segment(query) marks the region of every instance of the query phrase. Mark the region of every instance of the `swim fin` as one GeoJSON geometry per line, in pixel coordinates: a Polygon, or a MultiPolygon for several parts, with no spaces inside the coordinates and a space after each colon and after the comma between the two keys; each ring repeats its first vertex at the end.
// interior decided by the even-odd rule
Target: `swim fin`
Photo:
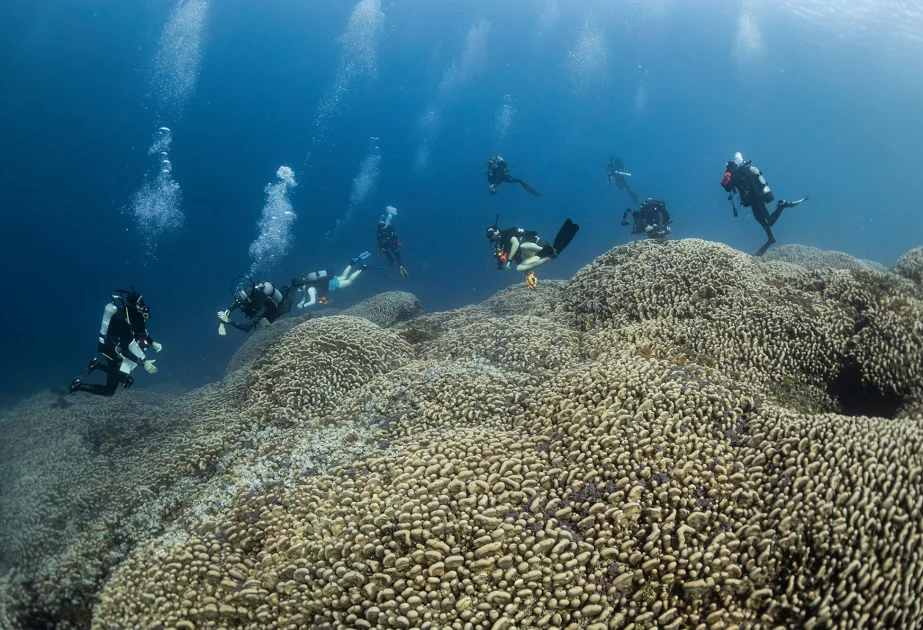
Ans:
{"type": "Polygon", "coordinates": [[[523,189],[525,189],[527,192],[536,197],[541,197],[542,193],[536,190],[523,180],[518,180],[523,189]]]}
{"type": "Polygon", "coordinates": [[[794,201],[780,200],[777,204],[777,208],[791,208],[799,205],[809,199],[809,195],[802,198],[794,201]]]}
{"type": "Polygon", "coordinates": [[[570,243],[581,227],[568,218],[560,229],[555,238],[552,246],[556,255],[559,255],[570,243]]]}

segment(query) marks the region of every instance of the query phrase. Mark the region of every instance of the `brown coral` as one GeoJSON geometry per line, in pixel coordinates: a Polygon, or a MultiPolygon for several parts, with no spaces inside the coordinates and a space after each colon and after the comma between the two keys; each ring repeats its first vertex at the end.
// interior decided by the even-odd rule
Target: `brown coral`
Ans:
{"type": "MultiPolygon", "coordinates": [[[[643,242],[612,250],[563,286],[551,284],[541,299],[509,288],[483,305],[415,318],[386,330],[359,318],[335,317],[304,323],[285,333],[235,386],[215,386],[207,406],[185,407],[181,422],[195,432],[176,454],[152,448],[142,473],[166,456],[159,491],[183,498],[171,526],[164,518],[125,541],[125,551],[87,593],[67,592],[79,601],[96,597],[93,628],[499,628],[527,627],[622,628],[923,628],[923,422],[920,383],[921,303],[907,281],[890,274],[835,270],[809,271],[781,263],[762,263],[718,244],[680,240],[655,247],[643,242]],[[207,445],[215,455],[216,468],[199,471],[199,485],[168,470],[189,458],[196,462],[207,445]]],[[[23,600],[20,581],[0,586],[0,602],[23,600]]],[[[55,564],[69,580],[82,575],[75,562],[55,564]]]]}
{"type": "Polygon", "coordinates": [[[245,413],[278,424],[290,424],[323,417],[334,409],[340,396],[377,375],[399,367],[413,358],[413,351],[406,342],[366,320],[355,317],[335,316],[302,323],[288,332],[256,363],[248,376],[247,394],[243,406],[245,413]]]}
{"type": "Polygon", "coordinates": [[[762,260],[766,262],[773,261],[779,261],[791,263],[811,270],[822,269],[838,269],[884,272],[888,269],[883,265],[874,261],[856,258],[843,252],[823,250],[815,247],[796,244],[787,244],[773,247],[763,255],[762,260]]]}
{"type": "Polygon", "coordinates": [[[923,245],[909,251],[899,258],[894,266],[893,271],[899,275],[913,281],[919,285],[923,286],[923,245]]]}
{"type": "Polygon", "coordinates": [[[342,314],[346,315],[364,318],[384,328],[390,327],[401,322],[409,320],[422,314],[422,310],[419,300],[412,293],[392,291],[379,294],[363,301],[356,305],[345,310],[342,314]]]}

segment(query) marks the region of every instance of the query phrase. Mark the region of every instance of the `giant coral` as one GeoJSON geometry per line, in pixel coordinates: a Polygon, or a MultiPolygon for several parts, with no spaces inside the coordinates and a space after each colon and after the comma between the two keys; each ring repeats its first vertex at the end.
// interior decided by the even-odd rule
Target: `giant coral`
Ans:
{"type": "MultiPolygon", "coordinates": [[[[386,329],[356,317],[333,317],[301,323],[280,336],[261,357],[223,383],[170,404],[177,421],[155,415],[99,447],[107,458],[84,453],[70,473],[115,464],[127,487],[145,474],[156,497],[173,497],[168,513],[155,512],[146,492],[135,493],[132,509],[107,493],[105,511],[79,522],[88,528],[110,519],[149,515],[144,527],[115,526],[116,546],[48,550],[46,560],[59,571],[60,584],[52,583],[37,565],[47,534],[36,520],[20,519],[13,539],[31,541],[34,563],[20,561],[0,590],[0,611],[22,628],[48,618],[66,627],[121,628],[592,628],[923,628],[923,397],[920,386],[923,307],[911,282],[889,273],[799,267],[757,260],[712,242],[689,240],[660,244],[641,242],[611,250],[564,284],[548,283],[541,294],[513,287],[478,306],[418,317],[386,329]],[[85,604],[81,618],[63,619],[65,597],[85,604]],[[142,444],[123,464],[118,453],[122,439],[142,444]],[[91,576],[77,560],[110,559],[91,576]],[[42,576],[43,597],[24,595],[35,576],[42,576]],[[79,592],[62,585],[82,578],[89,586],[79,592]]],[[[6,451],[20,496],[0,495],[8,506],[28,495],[26,467],[87,497],[100,489],[105,473],[75,481],[53,472],[34,447],[30,454],[6,451]]],[[[135,419],[152,400],[126,396],[114,409],[135,419]]],[[[60,449],[76,437],[64,422],[42,434],[60,449]]],[[[47,484],[25,504],[36,510],[48,498],[72,506],[47,484]]],[[[115,426],[105,403],[93,402],[99,426],[115,426]]],[[[63,514],[65,528],[78,520],[63,514]]]]}

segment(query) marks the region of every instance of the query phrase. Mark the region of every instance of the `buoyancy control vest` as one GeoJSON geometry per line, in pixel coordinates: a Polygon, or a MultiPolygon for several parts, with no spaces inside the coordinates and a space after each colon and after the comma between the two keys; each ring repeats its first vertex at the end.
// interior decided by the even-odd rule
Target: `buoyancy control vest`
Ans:
{"type": "Polygon", "coordinates": [[[750,207],[758,197],[762,199],[763,203],[768,204],[774,200],[774,195],[760,170],[749,161],[743,163],[736,172],[732,174],[731,183],[736,186],[741,195],[741,204],[745,207],[750,207]]]}

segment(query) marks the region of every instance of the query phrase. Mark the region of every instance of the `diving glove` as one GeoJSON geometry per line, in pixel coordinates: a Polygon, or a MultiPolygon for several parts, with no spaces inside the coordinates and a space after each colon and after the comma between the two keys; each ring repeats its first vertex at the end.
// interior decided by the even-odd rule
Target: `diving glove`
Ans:
{"type": "Polygon", "coordinates": [[[223,322],[219,324],[218,333],[221,337],[226,335],[226,327],[224,323],[223,322]]]}
{"type": "Polygon", "coordinates": [[[229,312],[227,311],[222,311],[217,313],[217,315],[220,320],[225,323],[229,323],[229,312]]]}
{"type": "Polygon", "coordinates": [[[152,343],[152,346],[156,352],[158,352],[162,351],[163,347],[160,343],[156,341],[152,343]]]}
{"type": "Polygon", "coordinates": [[[156,360],[146,360],[143,364],[146,371],[150,374],[155,374],[158,372],[158,368],[154,364],[156,360]]]}
{"type": "Polygon", "coordinates": [[[533,272],[529,272],[526,276],[525,281],[529,289],[535,289],[537,285],[537,278],[533,272]]]}
{"type": "Polygon", "coordinates": [[[405,278],[409,277],[409,274],[403,265],[399,266],[399,271],[402,277],[405,278]]]}

